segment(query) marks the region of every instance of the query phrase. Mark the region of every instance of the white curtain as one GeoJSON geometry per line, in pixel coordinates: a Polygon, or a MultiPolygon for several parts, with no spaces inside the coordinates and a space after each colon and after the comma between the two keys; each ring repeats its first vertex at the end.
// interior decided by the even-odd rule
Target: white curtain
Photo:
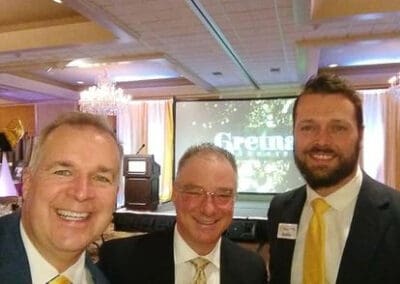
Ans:
{"type": "Polygon", "coordinates": [[[362,94],[363,105],[364,123],[365,126],[362,153],[362,168],[372,177],[382,182],[385,182],[384,174],[385,170],[384,156],[385,142],[385,136],[384,107],[384,100],[381,99],[384,96],[385,90],[368,90],[359,92],[362,94]]]}
{"type": "Polygon", "coordinates": [[[385,101],[385,126],[386,132],[385,139],[385,183],[391,186],[400,190],[400,121],[400,88],[399,86],[391,88],[386,92],[385,101]]]}
{"type": "Polygon", "coordinates": [[[363,99],[364,119],[365,126],[364,139],[364,145],[362,153],[362,166],[366,172],[374,178],[392,187],[400,190],[400,177],[399,173],[400,167],[400,99],[400,88],[391,88],[387,90],[378,90],[360,91],[363,99]]]}
{"type": "MultiPolygon", "coordinates": [[[[169,124],[170,123],[169,114],[169,109],[172,109],[172,100],[149,100],[145,101],[133,101],[118,113],[117,130],[117,135],[123,146],[124,154],[135,154],[144,143],[145,147],[141,150],[140,154],[150,154],[154,155],[155,160],[161,167],[159,195],[161,201],[165,201],[169,198],[172,186],[172,175],[170,178],[169,168],[168,164],[173,162],[166,159],[168,153],[172,151],[172,141],[167,138],[171,136],[169,124]]],[[[124,205],[124,185],[122,181],[118,198],[118,206],[124,205]]]]}

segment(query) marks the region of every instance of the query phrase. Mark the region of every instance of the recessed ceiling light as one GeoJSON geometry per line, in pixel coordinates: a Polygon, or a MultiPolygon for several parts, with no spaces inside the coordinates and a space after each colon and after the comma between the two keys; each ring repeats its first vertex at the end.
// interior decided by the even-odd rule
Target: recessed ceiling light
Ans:
{"type": "Polygon", "coordinates": [[[82,85],[84,84],[84,81],[76,81],[77,84],[82,85]]]}
{"type": "Polygon", "coordinates": [[[63,1],[61,0],[52,0],[55,2],[59,4],[62,4],[63,1]]]}
{"type": "Polygon", "coordinates": [[[99,64],[94,62],[90,59],[86,58],[78,58],[80,59],[75,59],[71,61],[66,64],[66,67],[74,67],[83,68],[96,67],[96,63],[97,65],[99,64]]]}
{"type": "Polygon", "coordinates": [[[338,64],[334,64],[336,63],[333,64],[329,64],[328,67],[330,68],[334,68],[338,66],[338,64]]]}

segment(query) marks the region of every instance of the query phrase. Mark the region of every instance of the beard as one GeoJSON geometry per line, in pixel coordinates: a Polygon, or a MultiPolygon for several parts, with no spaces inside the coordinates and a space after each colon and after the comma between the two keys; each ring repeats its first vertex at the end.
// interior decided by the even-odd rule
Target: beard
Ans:
{"type": "Polygon", "coordinates": [[[305,159],[301,160],[294,149],[294,156],[295,162],[300,172],[310,187],[317,190],[317,189],[322,188],[333,186],[339,183],[351,175],[355,169],[358,163],[359,154],[361,146],[358,140],[354,147],[353,151],[349,157],[345,157],[337,153],[330,148],[315,146],[306,152],[304,153],[306,154],[314,152],[330,154],[336,154],[336,156],[339,161],[337,165],[332,168],[322,167],[312,167],[307,163],[305,159]]]}

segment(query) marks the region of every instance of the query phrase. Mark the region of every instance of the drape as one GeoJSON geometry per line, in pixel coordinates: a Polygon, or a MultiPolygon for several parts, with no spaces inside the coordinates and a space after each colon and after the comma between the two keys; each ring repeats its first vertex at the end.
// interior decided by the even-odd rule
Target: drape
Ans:
{"type": "MultiPolygon", "coordinates": [[[[145,147],[141,150],[140,154],[150,154],[154,155],[155,161],[160,165],[161,173],[159,178],[160,184],[159,193],[160,201],[164,202],[170,199],[172,187],[172,162],[173,140],[173,123],[172,100],[149,100],[145,101],[133,101],[120,110],[117,120],[117,135],[123,147],[124,154],[135,154],[144,143],[145,147]]],[[[124,205],[124,195],[123,190],[120,190],[118,196],[118,205],[124,205]]],[[[120,189],[125,188],[122,179],[120,189]]]]}
{"type": "Polygon", "coordinates": [[[386,133],[385,137],[386,141],[385,146],[385,183],[400,190],[400,122],[400,88],[391,88],[386,92],[385,99],[385,124],[386,133]]]}
{"type": "Polygon", "coordinates": [[[363,116],[365,129],[364,130],[363,143],[361,153],[361,164],[363,169],[371,176],[381,182],[385,182],[384,175],[385,168],[384,157],[385,140],[384,119],[383,117],[384,109],[382,97],[384,94],[384,90],[371,90],[362,92],[363,108],[363,116]]]}
{"type": "Polygon", "coordinates": [[[400,141],[400,89],[393,88],[386,90],[376,90],[360,91],[363,101],[364,122],[365,126],[361,164],[362,168],[370,175],[374,178],[396,189],[400,189],[400,141]]]}

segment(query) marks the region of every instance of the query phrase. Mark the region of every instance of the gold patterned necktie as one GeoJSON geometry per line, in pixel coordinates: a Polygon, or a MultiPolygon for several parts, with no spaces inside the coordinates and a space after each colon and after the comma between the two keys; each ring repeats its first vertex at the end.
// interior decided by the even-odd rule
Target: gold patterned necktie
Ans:
{"type": "Polygon", "coordinates": [[[193,280],[193,284],[206,284],[207,282],[206,275],[204,270],[206,266],[210,263],[209,260],[205,259],[206,258],[197,257],[197,258],[190,260],[190,263],[194,265],[196,270],[193,280]]]}
{"type": "Polygon", "coordinates": [[[313,209],[313,214],[310,220],[305,242],[303,272],[303,284],[323,284],[325,281],[325,224],[323,214],[331,207],[321,198],[312,200],[311,205],[313,209]]]}
{"type": "Polygon", "coordinates": [[[46,283],[49,284],[72,284],[72,283],[66,276],[62,275],[58,275],[52,279],[48,282],[46,283]]]}

